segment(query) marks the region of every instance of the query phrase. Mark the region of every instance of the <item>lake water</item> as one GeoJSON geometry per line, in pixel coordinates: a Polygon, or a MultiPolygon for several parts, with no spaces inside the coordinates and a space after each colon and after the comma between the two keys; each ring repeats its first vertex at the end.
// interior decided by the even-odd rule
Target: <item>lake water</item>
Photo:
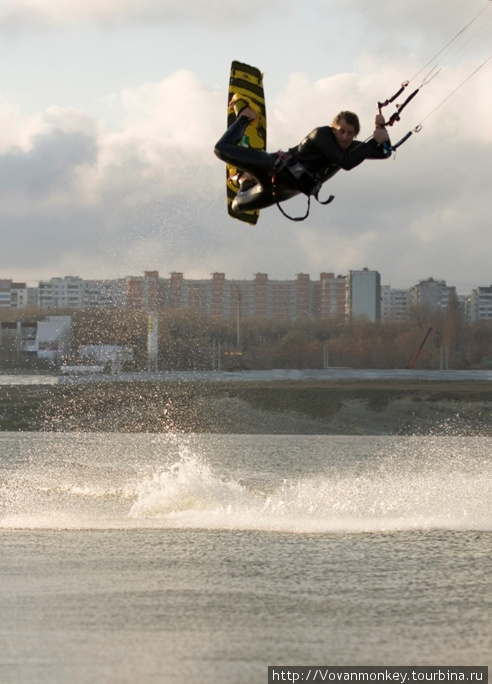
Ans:
{"type": "Polygon", "coordinates": [[[492,665],[492,438],[427,438],[224,435],[161,435],[0,433],[0,683],[5,684],[266,684],[268,665],[492,665]]]}

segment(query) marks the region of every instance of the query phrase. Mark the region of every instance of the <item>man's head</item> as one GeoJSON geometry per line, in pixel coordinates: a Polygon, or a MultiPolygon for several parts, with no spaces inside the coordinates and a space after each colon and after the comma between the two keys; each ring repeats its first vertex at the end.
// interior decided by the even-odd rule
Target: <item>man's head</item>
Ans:
{"type": "Polygon", "coordinates": [[[332,124],[332,128],[336,141],[342,149],[347,149],[351,144],[360,131],[360,125],[358,117],[355,113],[348,111],[343,111],[335,116],[332,124]]]}

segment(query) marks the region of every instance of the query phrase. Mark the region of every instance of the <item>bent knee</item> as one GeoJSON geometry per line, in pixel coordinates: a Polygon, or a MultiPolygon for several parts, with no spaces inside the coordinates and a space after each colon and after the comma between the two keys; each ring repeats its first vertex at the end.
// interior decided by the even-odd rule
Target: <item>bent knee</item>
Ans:
{"type": "Polygon", "coordinates": [[[219,141],[214,147],[214,153],[216,157],[223,161],[224,161],[223,154],[223,148],[220,143],[219,141]]]}

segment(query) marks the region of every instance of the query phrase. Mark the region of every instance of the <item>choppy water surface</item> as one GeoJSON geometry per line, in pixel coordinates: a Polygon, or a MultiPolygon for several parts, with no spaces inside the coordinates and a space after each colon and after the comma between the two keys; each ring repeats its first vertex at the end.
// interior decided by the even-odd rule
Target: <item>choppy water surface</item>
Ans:
{"type": "Polygon", "coordinates": [[[0,440],[0,682],[13,683],[226,682],[267,682],[267,664],[404,664],[491,665],[492,641],[492,438],[428,438],[271,436],[2,434],[0,440]]]}

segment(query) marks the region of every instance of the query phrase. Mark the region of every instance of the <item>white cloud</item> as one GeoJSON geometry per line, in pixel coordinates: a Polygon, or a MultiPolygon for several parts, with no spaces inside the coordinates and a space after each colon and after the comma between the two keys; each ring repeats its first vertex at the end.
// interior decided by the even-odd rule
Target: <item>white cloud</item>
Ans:
{"type": "Polygon", "coordinates": [[[23,150],[30,149],[32,137],[44,130],[45,126],[43,117],[38,116],[24,117],[19,107],[11,105],[8,103],[0,103],[0,155],[10,149],[17,147],[23,150]]]}
{"type": "MultiPolygon", "coordinates": [[[[48,107],[44,113],[25,116],[20,107],[0,106],[0,226],[5,237],[0,254],[0,276],[21,278],[24,269],[46,277],[71,272],[86,277],[124,275],[154,268],[162,271],[185,270],[187,277],[206,277],[214,270],[226,271],[229,277],[248,277],[260,270],[277,277],[292,277],[298,272],[345,271],[366,266],[380,270],[385,281],[433,276],[451,279],[467,270],[466,281],[488,278],[488,256],[482,245],[488,238],[490,210],[490,108],[489,70],[483,69],[425,122],[424,128],[400,149],[395,162],[368,162],[349,174],[341,171],[323,192],[336,194],[336,202],[324,208],[313,202],[310,218],[303,224],[292,224],[274,208],[264,211],[255,229],[226,217],[223,167],[211,151],[225,120],[226,82],[221,89],[198,78],[193,71],[177,70],[165,79],[125,89],[113,96],[124,113],[114,126],[95,119],[90,112],[58,106],[48,107]]],[[[361,53],[358,69],[320,78],[294,71],[276,98],[267,94],[270,150],[296,145],[314,126],[330,123],[337,110],[348,108],[360,113],[363,139],[371,134],[377,100],[392,94],[402,80],[422,66],[414,54],[389,61],[377,53],[361,53]]],[[[450,64],[407,108],[400,124],[391,131],[395,140],[429,114],[481,61],[476,57],[454,69],[450,64]]],[[[13,3],[19,9],[53,13],[70,3],[13,3]]],[[[107,1],[104,7],[129,18],[137,3],[107,1]]],[[[304,212],[305,197],[285,206],[293,216],[304,212]]],[[[85,17],[101,17],[95,4],[72,3],[84,7],[85,17]]],[[[183,3],[184,10],[202,12],[209,3],[183,3]]],[[[152,3],[143,1],[137,6],[150,13],[152,3]]],[[[57,18],[58,22],[75,20],[75,13],[57,18]]]]}
{"type": "MultiPolygon", "coordinates": [[[[325,11],[331,12],[342,9],[360,22],[366,29],[372,29],[379,40],[383,35],[385,44],[392,45],[392,37],[404,42],[403,45],[408,45],[417,38],[420,46],[427,45],[432,42],[434,51],[427,55],[428,59],[472,21],[469,35],[474,35],[479,27],[485,27],[490,17],[490,9],[487,4],[488,0],[471,0],[465,3],[460,0],[446,0],[445,4],[423,0],[393,0],[389,3],[385,0],[333,0],[325,11]]],[[[487,43],[486,32],[480,32],[477,41],[487,43]]]]}
{"type": "Polygon", "coordinates": [[[0,8],[0,24],[10,29],[31,26],[59,27],[91,24],[114,25],[133,22],[154,23],[168,22],[174,20],[190,20],[210,25],[221,25],[236,21],[247,22],[264,6],[263,0],[250,0],[247,4],[217,0],[87,0],[80,1],[53,0],[12,0],[0,8]]]}
{"type": "Polygon", "coordinates": [[[71,272],[81,271],[75,264],[83,264],[87,277],[112,269],[137,272],[146,269],[145,259],[176,259],[176,269],[185,257],[198,261],[214,242],[213,216],[218,212],[212,199],[222,195],[223,172],[213,153],[213,142],[222,130],[212,122],[219,120],[216,89],[201,84],[191,73],[180,71],[164,81],[120,93],[125,115],[117,128],[110,129],[94,120],[85,112],[52,107],[42,116],[24,120],[17,109],[4,110],[11,130],[17,133],[0,155],[0,225],[6,238],[0,256],[0,272],[15,262],[34,263],[40,271],[46,264],[73,264],[71,272]]]}

